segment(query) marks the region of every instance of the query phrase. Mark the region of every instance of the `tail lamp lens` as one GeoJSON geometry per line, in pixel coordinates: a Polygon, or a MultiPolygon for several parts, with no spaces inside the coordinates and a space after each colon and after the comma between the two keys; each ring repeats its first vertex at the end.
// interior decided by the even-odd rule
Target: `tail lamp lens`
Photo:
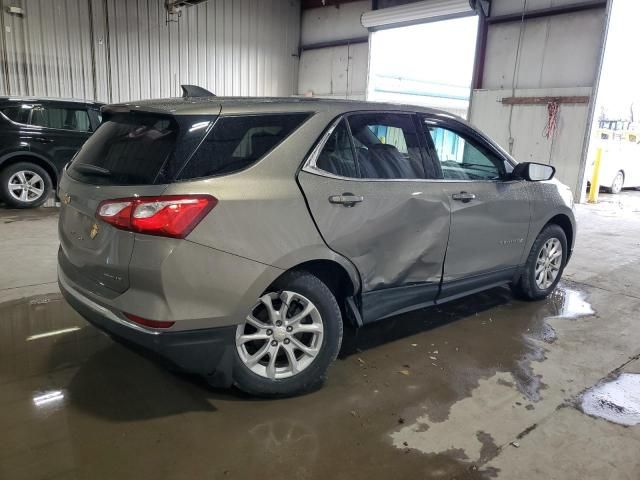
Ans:
{"type": "Polygon", "coordinates": [[[169,195],[171,196],[139,197],[109,200],[101,202],[97,210],[98,218],[120,229],[127,230],[139,233],[177,238],[185,238],[195,227],[217,204],[217,199],[209,195],[169,195]]]}
{"type": "Polygon", "coordinates": [[[103,202],[98,209],[98,216],[109,223],[119,228],[128,228],[130,224],[130,219],[133,205],[131,201],[123,201],[121,202],[103,202]]]}

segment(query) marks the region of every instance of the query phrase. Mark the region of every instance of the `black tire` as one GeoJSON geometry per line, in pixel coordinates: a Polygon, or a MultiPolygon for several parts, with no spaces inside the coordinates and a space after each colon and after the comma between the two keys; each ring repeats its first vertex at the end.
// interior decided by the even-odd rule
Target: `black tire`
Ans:
{"type": "Polygon", "coordinates": [[[527,300],[540,300],[546,298],[555,288],[562,276],[567,260],[568,249],[567,240],[564,230],[558,225],[552,224],[546,226],[540,233],[536,239],[527,258],[522,274],[518,282],[512,285],[512,290],[517,297],[527,300]],[[562,247],[562,257],[560,269],[554,281],[548,288],[544,289],[540,288],[535,279],[535,270],[538,257],[545,243],[552,238],[558,239],[562,247]]]}
{"type": "Polygon", "coordinates": [[[291,377],[278,379],[270,379],[253,372],[241,359],[236,346],[233,347],[234,357],[233,377],[235,386],[246,393],[257,396],[266,397],[285,397],[298,395],[313,390],[322,385],[325,379],[328,368],[336,358],[340,349],[343,335],[343,323],[340,309],[335,297],[330,289],[318,278],[312,274],[304,271],[293,271],[286,274],[269,290],[273,292],[290,291],[303,295],[315,305],[321,317],[323,326],[323,337],[319,353],[305,369],[291,377]]]}
{"type": "Polygon", "coordinates": [[[38,207],[45,203],[52,191],[52,182],[48,173],[40,166],[30,162],[20,162],[9,165],[0,171],[0,195],[5,203],[10,206],[16,208],[31,208],[38,207]],[[9,182],[15,175],[21,171],[38,175],[42,180],[42,194],[36,198],[31,199],[27,201],[21,200],[12,195],[9,188],[9,182]]]}

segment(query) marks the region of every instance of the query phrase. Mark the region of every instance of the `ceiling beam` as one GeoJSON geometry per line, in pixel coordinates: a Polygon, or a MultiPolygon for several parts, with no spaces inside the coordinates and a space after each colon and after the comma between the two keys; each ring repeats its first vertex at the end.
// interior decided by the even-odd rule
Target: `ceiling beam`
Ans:
{"type": "Polygon", "coordinates": [[[546,105],[554,102],[560,104],[585,104],[589,103],[590,97],[588,96],[540,96],[538,97],[504,97],[501,101],[503,105],[546,105]]]}
{"type": "Polygon", "coordinates": [[[336,7],[342,4],[353,2],[359,0],[302,0],[301,5],[303,10],[307,9],[323,7],[328,6],[332,6],[336,7]]]}
{"type": "Polygon", "coordinates": [[[495,24],[511,22],[519,22],[523,19],[526,20],[546,17],[564,14],[568,14],[595,9],[606,8],[607,4],[607,0],[589,0],[576,3],[545,8],[525,12],[524,15],[520,12],[509,14],[493,16],[487,18],[487,23],[491,24],[495,24]]]}

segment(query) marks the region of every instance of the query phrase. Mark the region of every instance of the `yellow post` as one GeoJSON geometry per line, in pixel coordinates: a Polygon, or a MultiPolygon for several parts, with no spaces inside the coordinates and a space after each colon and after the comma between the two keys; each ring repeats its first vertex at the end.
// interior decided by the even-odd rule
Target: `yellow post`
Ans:
{"type": "Polygon", "coordinates": [[[599,176],[600,168],[602,153],[602,147],[597,147],[596,154],[589,192],[588,201],[590,203],[597,203],[598,199],[599,187],[599,176]]]}

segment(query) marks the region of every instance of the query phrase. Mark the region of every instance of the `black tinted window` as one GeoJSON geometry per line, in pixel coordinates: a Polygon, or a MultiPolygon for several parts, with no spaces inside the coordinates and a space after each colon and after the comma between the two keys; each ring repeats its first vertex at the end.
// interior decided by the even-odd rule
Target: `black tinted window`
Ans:
{"type": "Polygon", "coordinates": [[[179,175],[178,179],[189,179],[228,174],[244,169],[258,161],[283,140],[310,115],[302,112],[302,114],[287,114],[253,115],[221,117],[216,123],[201,145],[179,175]]]}
{"type": "Polygon", "coordinates": [[[345,120],[342,120],[333,131],[324,146],[316,161],[316,167],[332,174],[345,177],[356,177],[358,176],[351,142],[348,129],[345,120]]]}
{"type": "Polygon", "coordinates": [[[385,113],[352,114],[348,118],[354,140],[361,178],[400,179],[417,179],[426,178],[422,160],[420,144],[416,133],[412,115],[385,113]]]}
{"type": "Polygon", "coordinates": [[[28,124],[29,120],[29,116],[32,106],[30,105],[6,107],[2,109],[2,113],[12,121],[17,123],[28,124]]]}
{"type": "Polygon", "coordinates": [[[213,119],[188,116],[168,116],[138,113],[124,113],[109,116],[83,146],[68,170],[70,176],[83,182],[106,185],[160,184],[171,181],[205,134],[213,119]]]}
{"type": "Polygon", "coordinates": [[[86,109],[64,108],[45,106],[35,106],[32,111],[30,124],[37,126],[59,129],[81,131],[90,131],[91,127],[87,110],[86,109]]]}

